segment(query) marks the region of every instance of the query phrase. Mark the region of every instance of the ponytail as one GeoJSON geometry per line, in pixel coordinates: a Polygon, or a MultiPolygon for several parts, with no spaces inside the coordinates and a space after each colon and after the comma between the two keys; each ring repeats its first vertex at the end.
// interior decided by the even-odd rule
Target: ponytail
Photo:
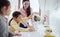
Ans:
{"type": "Polygon", "coordinates": [[[10,24],[13,19],[12,17],[11,20],[9,22],[9,27],[10,25],[10,24]]]}

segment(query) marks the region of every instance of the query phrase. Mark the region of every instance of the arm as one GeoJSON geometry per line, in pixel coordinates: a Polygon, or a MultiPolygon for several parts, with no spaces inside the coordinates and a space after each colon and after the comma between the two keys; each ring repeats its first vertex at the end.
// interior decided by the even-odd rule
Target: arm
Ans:
{"type": "Polygon", "coordinates": [[[21,21],[22,21],[24,25],[29,27],[26,21],[31,19],[31,23],[33,24],[34,19],[33,15],[33,11],[31,9],[31,13],[29,17],[22,18],[21,21]]]}
{"type": "Polygon", "coordinates": [[[11,23],[11,25],[15,30],[16,31],[20,32],[19,31],[25,32],[29,31],[29,28],[23,29],[25,28],[20,28],[18,24],[14,23],[11,23]]]}
{"type": "Polygon", "coordinates": [[[0,16],[0,37],[8,36],[7,35],[8,31],[7,33],[8,29],[8,26],[6,22],[3,17],[0,16]],[[6,29],[5,30],[5,28],[6,28],[6,29]],[[5,33],[5,31],[6,31],[6,32],[5,33]],[[4,34],[4,35],[3,36],[3,34],[4,34]]]}
{"type": "Polygon", "coordinates": [[[27,18],[31,19],[31,22],[33,25],[34,19],[33,13],[34,14],[31,8],[31,15],[27,18]]]}
{"type": "Polygon", "coordinates": [[[1,24],[1,18],[0,20],[0,26],[1,24]]]}
{"type": "Polygon", "coordinates": [[[28,28],[28,25],[26,21],[28,20],[28,17],[23,18],[21,20],[21,24],[22,22],[25,27],[27,26],[28,28]]]}

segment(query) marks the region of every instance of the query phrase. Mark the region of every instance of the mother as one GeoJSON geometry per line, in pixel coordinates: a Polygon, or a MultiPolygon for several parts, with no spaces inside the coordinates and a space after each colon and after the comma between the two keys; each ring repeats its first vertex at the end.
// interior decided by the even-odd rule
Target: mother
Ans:
{"type": "Polygon", "coordinates": [[[20,25],[20,27],[27,28],[28,26],[27,22],[26,24],[27,20],[30,20],[30,26],[33,30],[33,28],[31,24],[33,21],[32,15],[33,17],[32,9],[30,7],[30,1],[28,0],[23,0],[23,8],[19,9],[20,13],[21,11],[22,17],[23,19],[24,17],[25,22],[24,20],[25,25],[21,24],[23,25],[20,25]]]}

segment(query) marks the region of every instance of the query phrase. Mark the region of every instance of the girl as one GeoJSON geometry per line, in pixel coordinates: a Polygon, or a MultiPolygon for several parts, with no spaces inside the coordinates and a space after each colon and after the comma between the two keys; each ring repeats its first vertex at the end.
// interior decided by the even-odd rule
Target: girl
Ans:
{"type": "Polygon", "coordinates": [[[10,11],[10,2],[7,0],[0,0],[0,37],[8,37],[8,27],[7,18],[5,16],[9,15],[10,11]]]}
{"type": "Polygon", "coordinates": [[[15,11],[12,16],[14,17],[9,21],[10,29],[9,27],[10,32],[15,33],[19,33],[20,31],[24,32],[29,31],[29,28],[23,28],[19,27],[19,25],[22,20],[21,21],[22,17],[21,19],[21,13],[17,11],[15,11]]]}

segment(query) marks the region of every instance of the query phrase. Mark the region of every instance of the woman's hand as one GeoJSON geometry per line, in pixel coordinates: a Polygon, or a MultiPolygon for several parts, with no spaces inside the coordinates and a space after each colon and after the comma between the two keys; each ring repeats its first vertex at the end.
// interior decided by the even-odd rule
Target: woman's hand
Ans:
{"type": "Polygon", "coordinates": [[[33,15],[33,13],[27,18],[31,19],[33,15]]]}

